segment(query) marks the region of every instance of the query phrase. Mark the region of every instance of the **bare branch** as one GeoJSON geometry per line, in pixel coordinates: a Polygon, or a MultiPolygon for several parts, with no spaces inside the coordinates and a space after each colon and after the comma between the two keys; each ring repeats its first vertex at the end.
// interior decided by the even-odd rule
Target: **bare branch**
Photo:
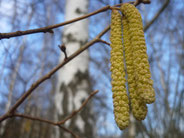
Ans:
{"type": "Polygon", "coordinates": [[[10,117],[10,118],[17,117],[23,118],[35,121],[37,121],[49,124],[53,125],[57,125],[57,122],[49,121],[51,120],[44,119],[40,117],[35,117],[28,115],[16,113],[13,113],[10,117]]]}
{"type": "Polygon", "coordinates": [[[60,127],[61,128],[71,134],[73,137],[78,138],[78,136],[68,129],[60,125],[64,124],[67,120],[68,120],[72,118],[84,108],[84,106],[86,106],[89,100],[97,93],[98,93],[98,90],[96,90],[92,92],[89,96],[82,104],[79,109],[75,110],[63,120],[61,121],[56,122],[45,119],[38,117],[34,117],[27,115],[17,113],[13,113],[10,117],[9,115],[9,118],[16,117],[18,117],[28,119],[35,121],[38,121],[49,124],[60,127]]]}
{"type": "Polygon", "coordinates": [[[32,84],[31,88],[27,89],[29,90],[25,92],[17,101],[9,111],[2,116],[0,118],[0,122],[1,122],[6,119],[12,116],[13,113],[25,100],[38,86],[46,80],[50,78],[53,74],[66,64],[81,53],[95,43],[99,41],[97,40],[104,35],[110,28],[110,26],[109,26],[103,30],[100,34],[95,37],[97,38],[95,38],[86,44],[70,56],[66,59],[60,64],[58,65],[47,74],[38,80],[33,84],[32,84]]]}
{"type": "Polygon", "coordinates": [[[134,3],[135,6],[139,5],[140,3],[149,4],[152,2],[149,0],[136,0],[134,3]]]}
{"type": "Polygon", "coordinates": [[[80,20],[82,20],[89,17],[102,12],[106,12],[105,11],[110,9],[110,6],[108,5],[104,7],[91,13],[85,15],[71,20],[63,22],[63,23],[53,25],[41,28],[28,30],[24,31],[19,31],[8,33],[0,33],[0,40],[2,39],[14,37],[25,35],[37,33],[45,33],[50,32],[48,33],[53,33],[52,29],[54,29],[68,24],[79,21],[80,20]]]}
{"type": "MultiPolygon", "coordinates": [[[[58,24],[52,25],[45,27],[34,29],[32,29],[24,31],[19,31],[8,33],[0,33],[0,40],[5,38],[8,39],[12,37],[22,36],[25,35],[39,33],[54,33],[52,29],[54,29],[68,24],[79,21],[94,15],[99,13],[104,12],[110,9],[115,8],[117,7],[115,6],[119,6],[122,4],[118,4],[116,5],[112,7],[111,7],[108,5],[100,9],[85,15],[71,20],[63,22],[58,24]]],[[[148,4],[151,2],[148,0],[136,0],[136,2],[128,2],[130,3],[134,3],[135,6],[136,4],[136,6],[141,3],[148,4]]],[[[117,9],[119,9],[118,7],[117,9]]]]}
{"type": "Polygon", "coordinates": [[[110,43],[101,39],[98,39],[98,41],[110,46],[110,43]]]}
{"type": "Polygon", "coordinates": [[[87,103],[98,91],[97,89],[96,91],[92,92],[88,98],[84,101],[80,108],[74,111],[67,117],[62,121],[58,122],[57,124],[61,125],[62,124],[63,124],[68,120],[75,116],[78,112],[80,112],[87,103]]]}
{"type": "Polygon", "coordinates": [[[63,130],[69,133],[75,138],[79,138],[79,136],[74,133],[70,130],[64,127],[64,126],[59,125],[57,126],[63,129],[63,130]]]}
{"type": "Polygon", "coordinates": [[[155,15],[151,20],[149,23],[148,22],[144,28],[144,31],[147,31],[148,29],[158,18],[168,5],[170,1],[171,0],[166,0],[166,2],[164,4],[157,13],[156,15],[155,13],[155,15]]]}
{"type": "Polygon", "coordinates": [[[96,91],[93,91],[90,95],[83,103],[80,108],[74,111],[67,117],[63,120],[61,121],[56,122],[45,119],[39,117],[35,117],[23,114],[15,113],[14,113],[10,116],[8,117],[19,117],[29,119],[34,121],[38,121],[53,125],[59,125],[63,124],[68,120],[70,119],[83,109],[84,107],[93,96],[97,93],[98,93],[98,90],[94,90],[96,91]]]}

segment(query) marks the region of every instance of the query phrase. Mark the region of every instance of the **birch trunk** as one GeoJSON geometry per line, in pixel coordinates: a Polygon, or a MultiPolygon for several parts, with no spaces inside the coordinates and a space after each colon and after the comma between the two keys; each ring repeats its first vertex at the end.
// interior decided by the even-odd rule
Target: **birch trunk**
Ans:
{"type": "MultiPolygon", "coordinates": [[[[84,100],[89,96],[89,92],[91,92],[91,87],[90,87],[88,70],[89,56],[88,51],[84,51],[84,52],[65,66],[58,72],[58,84],[56,93],[55,97],[56,117],[57,120],[61,120],[63,119],[74,110],[78,109],[81,105],[84,100]]],[[[88,20],[86,19],[81,21],[65,26],[63,33],[62,42],[66,47],[66,51],[68,56],[69,56],[87,42],[88,38],[88,20]]],[[[93,137],[93,130],[94,122],[92,108],[89,102],[88,105],[76,116],[67,122],[66,122],[65,126],[74,132],[82,137],[93,137]]],[[[68,20],[87,14],[88,10],[88,0],[67,0],[66,3],[65,16],[65,20],[68,20]]],[[[57,130],[55,134],[55,138],[64,137],[68,137],[70,136],[60,130],[57,130]]],[[[61,62],[64,58],[63,53],[59,62],[61,62]]]]}
{"type": "Polygon", "coordinates": [[[134,119],[132,112],[130,115],[130,123],[128,131],[128,135],[130,135],[127,137],[131,138],[135,138],[136,134],[136,122],[135,117],[134,119]]]}

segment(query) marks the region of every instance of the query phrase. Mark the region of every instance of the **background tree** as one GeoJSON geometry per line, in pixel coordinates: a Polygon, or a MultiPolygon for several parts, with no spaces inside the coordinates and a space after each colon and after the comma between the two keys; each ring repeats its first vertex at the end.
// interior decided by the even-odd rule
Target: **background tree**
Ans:
{"type": "MultiPolygon", "coordinates": [[[[80,107],[82,103],[89,95],[92,90],[90,83],[88,67],[89,67],[89,55],[87,50],[80,55],[58,72],[58,84],[56,93],[55,98],[56,111],[55,116],[56,114],[56,120],[63,118],[74,110],[76,110],[80,107]]],[[[82,46],[88,41],[88,21],[87,19],[74,23],[64,27],[62,38],[62,44],[61,49],[64,48],[68,56],[72,54],[82,46]]],[[[66,122],[66,126],[73,130],[82,137],[94,137],[95,124],[93,108],[90,102],[85,109],[81,111],[80,115],[74,117],[66,122]]],[[[79,17],[88,13],[88,0],[79,0],[77,1],[67,0],[65,5],[65,20],[67,21],[79,17]]],[[[70,137],[63,132],[64,131],[59,131],[56,137],[70,137]]],[[[68,58],[63,54],[60,60],[62,62],[64,58],[68,58]]]]}

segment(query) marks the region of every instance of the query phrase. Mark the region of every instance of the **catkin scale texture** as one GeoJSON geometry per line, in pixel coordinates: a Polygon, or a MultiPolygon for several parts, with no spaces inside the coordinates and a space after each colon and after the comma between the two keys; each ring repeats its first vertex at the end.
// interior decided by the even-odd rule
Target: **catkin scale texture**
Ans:
{"type": "Polygon", "coordinates": [[[113,100],[114,110],[115,120],[117,124],[120,129],[125,129],[129,124],[129,103],[127,93],[126,91],[125,80],[124,60],[123,55],[122,35],[121,17],[120,13],[116,10],[112,10],[111,21],[111,32],[110,37],[111,45],[111,60],[110,58],[111,66],[111,80],[113,96],[113,100]]]}
{"type": "Polygon", "coordinates": [[[131,102],[131,106],[134,117],[138,120],[142,120],[145,119],[147,112],[147,107],[145,103],[143,102],[142,101],[140,96],[137,92],[137,84],[135,79],[137,74],[135,72],[135,67],[133,63],[134,59],[133,52],[133,48],[131,44],[130,37],[128,19],[127,21],[126,17],[123,17],[122,21],[123,27],[123,42],[125,54],[125,58],[126,64],[127,74],[128,88],[131,102]]]}
{"type": "Polygon", "coordinates": [[[135,75],[135,80],[137,83],[136,88],[137,94],[138,92],[140,96],[143,101],[144,102],[148,104],[153,103],[155,100],[155,93],[153,87],[153,82],[151,79],[151,75],[149,67],[148,57],[146,51],[146,46],[145,42],[143,29],[142,20],[141,16],[139,12],[135,7],[134,5],[126,3],[121,6],[121,10],[123,14],[126,18],[128,22],[129,28],[129,32],[131,44],[133,48],[133,62],[135,69],[134,69],[136,76],[135,75]]]}

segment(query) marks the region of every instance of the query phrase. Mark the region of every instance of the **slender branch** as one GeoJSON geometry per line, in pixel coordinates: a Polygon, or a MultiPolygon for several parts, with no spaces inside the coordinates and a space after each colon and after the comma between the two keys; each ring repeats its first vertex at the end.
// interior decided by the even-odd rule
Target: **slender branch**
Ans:
{"type": "Polygon", "coordinates": [[[89,17],[99,13],[104,12],[110,9],[110,6],[108,5],[104,7],[91,13],[85,15],[68,21],[66,21],[62,23],[57,24],[45,27],[36,29],[32,29],[24,31],[19,31],[8,33],[0,33],[0,40],[2,39],[14,37],[25,35],[37,33],[45,33],[50,32],[48,33],[53,33],[52,29],[54,29],[68,24],[79,21],[80,20],[82,20],[89,17]]]}
{"type": "Polygon", "coordinates": [[[74,133],[70,130],[64,127],[64,126],[59,125],[57,126],[63,129],[63,130],[69,133],[75,138],[79,138],[79,136],[74,133]]]}
{"type": "Polygon", "coordinates": [[[82,104],[79,109],[75,110],[63,120],[61,121],[56,122],[45,119],[38,117],[33,117],[28,115],[16,113],[14,113],[10,116],[8,117],[17,117],[29,119],[34,121],[38,121],[42,122],[56,126],[57,126],[63,129],[72,135],[73,137],[78,138],[80,137],[78,136],[68,129],[60,125],[63,124],[68,120],[72,118],[84,108],[84,106],[86,106],[89,100],[97,93],[98,93],[98,90],[96,90],[92,92],[89,96],[82,104]]]}
{"type": "Polygon", "coordinates": [[[48,73],[44,76],[38,80],[33,84],[32,85],[17,101],[10,109],[9,111],[2,116],[0,118],[0,122],[1,122],[10,117],[11,117],[14,112],[25,100],[38,86],[46,80],[50,78],[53,74],[66,64],[74,58],[80,54],[85,50],[95,43],[99,41],[97,40],[102,37],[110,28],[110,26],[109,26],[106,28],[98,35],[92,40],[86,44],[85,45],[75,52],[61,63],[61,64],[58,65],[48,73]]]}
{"type": "Polygon", "coordinates": [[[98,39],[98,41],[110,46],[110,43],[101,39],[98,39]]]}
{"type": "Polygon", "coordinates": [[[80,108],[74,111],[67,117],[63,120],[57,123],[58,124],[60,125],[65,123],[65,122],[73,117],[79,112],[80,112],[87,103],[98,91],[97,89],[96,91],[92,92],[88,98],[84,101],[80,108]]]}
{"type": "Polygon", "coordinates": [[[134,3],[135,6],[139,5],[140,3],[149,4],[152,2],[149,0],[136,0],[134,3]]]}
{"type": "Polygon", "coordinates": [[[96,40],[98,41],[98,39],[102,37],[109,29],[110,31],[110,25],[107,27],[100,33],[96,36],[96,40]]]}
{"type": "Polygon", "coordinates": [[[10,116],[8,117],[17,117],[29,119],[34,121],[38,121],[53,125],[60,125],[65,123],[65,122],[73,117],[83,109],[91,98],[97,93],[98,93],[98,90],[96,90],[92,92],[89,96],[82,104],[79,109],[78,109],[74,111],[63,120],[61,121],[56,122],[45,119],[39,117],[35,117],[28,115],[16,113],[14,113],[10,116]]]}
{"type": "Polygon", "coordinates": [[[35,117],[28,115],[16,113],[14,113],[9,117],[13,118],[14,117],[18,117],[28,119],[33,121],[37,121],[49,124],[53,125],[57,125],[57,122],[54,122],[50,120],[44,119],[40,117],[35,117]]]}
{"type": "MultiPolygon", "coordinates": [[[[137,6],[141,3],[146,4],[150,4],[152,2],[149,0],[138,0],[134,1],[127,2],[125,3],[135,4],[133,5],[137,6]]],[[[118,7],[122,5],[124,3],[119,3],[121,4],[117,4],[113,6],[114,7],[118,7]]],[[[112,7],[111,7],[111,8],[112,8],[112,7]]]]}
{"type": "MultiPolygon", "coordinates": [[[[104,12],[110,9],[115,8],[118,6],[121,6],[121,4],[119,4],[112,6],[112,7],[108,5],[100,9],[85,15],[71,20],[67,21],[57,24],[44,27],[40,28],[27,30],[23,31],[19,31],[7,33],[0,33],[0,40],[3,39],[9,39],[9,38],[21,36],[30,34],[41,33],[54,33],[52,29],[54,29],[71,23],[79,21],[94,15],[99,13],[104,12]]],[[[148,4],[150,3],[150,0],[136,0],[136,2],[128,2],[130,3],[134,3],[135,6],[136,4],[136,6],[141,3],[148,4]]],[[[119,9],[118,7],[117,9],[119,9]]]]}
{"type": "Polygon", "coordinates": [[[147,31],[150,26],[156,21],[161,14],[169,4],[170,0],[166,0],[164,4],[157,13],[156,15],[155,13],[155,15],[151,20],[149,23],[148,22],[144,28],[144,31],[147,31]]]}

